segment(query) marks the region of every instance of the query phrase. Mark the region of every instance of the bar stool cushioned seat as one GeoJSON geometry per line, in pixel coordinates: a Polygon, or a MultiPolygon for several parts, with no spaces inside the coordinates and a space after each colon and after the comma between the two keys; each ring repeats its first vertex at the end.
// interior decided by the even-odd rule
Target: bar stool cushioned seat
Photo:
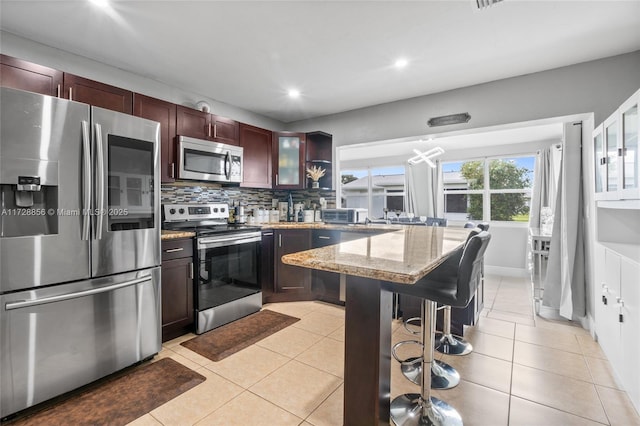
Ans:
{"type": "MultiPolygon", "coordinates": [[[[477,282],[476,278],[481,269],[483,257],[491,237],[488,232],[484,231],[470,237],[464,246],[460,260],[456,268],[450,262],[446,262],[413,285],[406,285],[391,283],[384,283],[384,290],[423,298],[421,318],[423,335],[422,340],[423,344],[422,371],[431,371],[431,366],[434,361],[434,349],[435,319],[437,303],[458,307],[466,307],[475,293],[477,282]]],[[[445,402],[431,396],[431,374],[422,374],[421,393],[400,395],[392,401],[390,412],[392,420],[397,426],[414,425],[462,425],[462,420],[458,412],[445,402]]]]}

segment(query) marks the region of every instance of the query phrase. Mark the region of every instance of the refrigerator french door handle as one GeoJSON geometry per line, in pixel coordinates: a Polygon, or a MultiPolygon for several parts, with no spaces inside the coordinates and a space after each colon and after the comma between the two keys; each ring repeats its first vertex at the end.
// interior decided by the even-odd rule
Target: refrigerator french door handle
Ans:
{"type": "Polygon", "coordinates": [[[91,160],[90,131],[89,122],[83,120],[82,123],[83,161],[83,169],[82,190],[83,194],[82,207],[82,227],[81,240],[90,240],[90,223],[91,217],[90,213],[91,203],[91,160]]]}
{"type": "Polygon", "coordinates": [[[124,282],[98,288],[82,291],[37,299],[33,300],[23,300],[7,303],[6,302],[5,309],[6,311],[30,307],[73,299],[107,292],[153,280],[151,276],[146,276],[144,277],[124,282]]]}
{"type": "Polygon", "coordinates": [[[226,179],[228,180],[230,179],[231,167],[231,162],[230,153],[231,152],[227,151],[225,158],[224,170],[226,179]]]}
{"type": "Polygon", "coordinates": [[[97,190],[97,209],[96,214],[97,216],[95,234],[95,239],[99,240],[102,239],[103,225],[104,217],[106,213],[105,210],[105,183],[104,174],[105,170],[103,146],[102,132],[101,125],[95,122],[96,149],[97,157],[97,182],[96,186],[97,190]]]}

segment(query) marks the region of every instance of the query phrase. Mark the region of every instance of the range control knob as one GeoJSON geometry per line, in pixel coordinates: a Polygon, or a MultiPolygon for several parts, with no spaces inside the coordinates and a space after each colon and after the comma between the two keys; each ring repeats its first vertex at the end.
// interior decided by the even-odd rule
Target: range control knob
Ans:
{"type": "Polygon", "coordinates": [[[222,213],[226,212],[225,211],[225,208],[221,208],[220,211],[222,213]]]}
{"type": "Polygon", "coordinates": [[[179,211],[180,214],[184,214],[185,212],[184,208],[180,208],[179,211]]]}
{"type": "Polygon", "coordinates": [[[169,211],[169,213],[173,215],[174,214],[176,213],[176,210],[173,208],[172,207],[169,211]]]}
{"type": "Polygon", "coordinates": [[[216,213],[218,212],[218,208],[213,208],[213,212],[216,213]]]}

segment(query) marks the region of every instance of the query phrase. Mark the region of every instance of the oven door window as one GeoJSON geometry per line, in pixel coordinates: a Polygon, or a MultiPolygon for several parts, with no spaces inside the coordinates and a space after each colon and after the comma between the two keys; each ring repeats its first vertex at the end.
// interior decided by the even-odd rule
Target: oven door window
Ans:
{"type": "Polygon", "coordinates": [[[259,292],[260,288],[258,277],[259,242],[242,244],[216,248],[200,249],[199,254],[198,299],[197,301],[198,311],[222,305],[228,302],[259,292]]]}
{"type": "Polygon", "coordinates": [[[110,231],[152,228],[154,227],[154,194],[153,143],[109,134],[108,141],[108,209],[107,216],[110,231]]]}
{"type": "Polygon", "coordinates": [[[226,157],[226,153],[212,153],[188,149],[184,149],[184,170],[191,172],[200,173],[223,177],[226,176],[225,167],[226,157]]]}

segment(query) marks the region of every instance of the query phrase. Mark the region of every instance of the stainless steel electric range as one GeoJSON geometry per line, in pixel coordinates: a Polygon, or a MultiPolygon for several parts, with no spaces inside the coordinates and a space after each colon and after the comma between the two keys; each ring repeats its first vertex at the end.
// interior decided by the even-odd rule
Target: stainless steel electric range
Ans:
{"type": "Polygon", "coordinates": [[[193,231],[196,235],[194,242],[194,262],[195,267],[194,282],[196,333],[200,334],[260,310],[262,306],[262,296],[260,282],[260,256],[261,234],[259,227],[231,224],[227,224],[229,208],[227,204],[164,204],[163,209],[163,229],[193,231]]]}

